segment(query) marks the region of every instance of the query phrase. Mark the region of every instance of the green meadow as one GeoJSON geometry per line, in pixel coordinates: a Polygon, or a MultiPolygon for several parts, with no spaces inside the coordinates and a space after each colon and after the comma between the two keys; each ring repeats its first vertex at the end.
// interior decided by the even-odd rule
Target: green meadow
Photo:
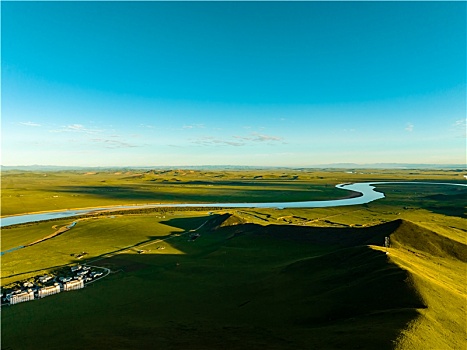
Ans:
{"type": "Polygon", "coordinates": [[[257,202],[318,200],[335,199],[348,196],[350,192],[336,189],[334,185],[345,182],[382,181],[464,181],[463,173],[459,171],[433,171],[413,170],[399,171],[398,170],[359,170],[349,174],[346,170],[311,170],[227,171],[223,172],[184,170],[165,170],[137,172],[133,171],[113,171],[91,172],[76,171],[44,172],[3,171],[1,184],[2,216],[33,212],[127,204],[169,203],[257,202]]]}
{"type": "MultiPolygon", "coordinates": [[[[106,267],[112,271],[109,276],[78,291],[63,293],[36,301],[2,307],[2,349],[32,348],[71,349],[142,349],[147,348],[192,349],[460,349],[466,346],[466,236],[465,189],[453,186],[389,184],[376,187],[387,195],[384,199],[359,206],[309,209],[163,210],[142,213],[131,212],[79,218],[73,228],[55,237],[2,256],[1,288],[10,287],[38,275],[78,263],[106,267]],[[88,252],[84,259],[75,259],[78,252],[88,252]],[[390,238],[390,248],[384,248],[385,236],[390,238]]],[[[364,181],[414,181],[463,182],[462,173],[455,171],[364,170],[359,173],[332,170],[326,171],[297,170],[206,172],[176,170],[165,172],[126,173],[110,172],[87,174],[78,172],[36,173],[8,172],[2,175],[2,215],[70,208],[149,202],[205,202],[331,199],[345,197],[348,193],[334,188],[336,183],[364,181]]],[[[65,219],[2,228],[2,251],[30,243],[53,233],[75,220],[65,219]]]]}

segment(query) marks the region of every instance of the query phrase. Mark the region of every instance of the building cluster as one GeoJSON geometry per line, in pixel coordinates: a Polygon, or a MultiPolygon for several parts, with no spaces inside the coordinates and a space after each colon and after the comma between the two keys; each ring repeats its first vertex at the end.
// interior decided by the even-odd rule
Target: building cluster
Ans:
{"type": "Polygon", "coordinates": [[[70,276],[66,276],[58,277],[50,275],[38,276],[37,281],[43,286],[38,286],[31,282],[25,282],[22,284],[23,288],[7,291],[2,299],[9,304],[15,304],[32,300],[39,299],[65,291],[70,291],[84,288],[85,282],[89,282],[104,274],[100,271],[91,271],[91,267],[87,266],[76,265],[71,267],[70,272],[70,276]],[[43,285],[48,283],[50,285],[43,285]]]}

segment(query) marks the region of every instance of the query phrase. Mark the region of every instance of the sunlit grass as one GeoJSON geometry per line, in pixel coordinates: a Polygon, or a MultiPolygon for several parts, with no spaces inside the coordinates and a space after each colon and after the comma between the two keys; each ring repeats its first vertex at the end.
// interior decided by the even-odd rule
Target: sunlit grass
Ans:
{"type": "MultiPolygon", "coordinates": [[[[2,285],[36,275],[63,265],[81,262],[72,255],[82,252],[88,253],[83,261],[91,261],[106,255],[129,253],[137,254],[137,250],[143,250],[147,253],[154,254],[182,254],[183,252],[171,246],[169,237],[174,234],[186,232],[184,228],[179,228],[166,225],[165,221],[178,216],[174,214],[163,214],[131,216],[112,216],[89,219],[82,219],[71,229],[58,236],[31,246],[8,253],[2,256],[2,285]]],[[[2,251],[14,247],[32,242],[53,232],[52,226],[60,226],[72,222],[63,220],[63,222],[49,222],[11,228],[2,231],[2,251]]],[[[196,218],[200,217],[203,213],[184,213],[189,218],[193,218],[192,225],[201,224],[196,218]]],[[[193,229],[197,227],[189,227],[185,229],[193,229]]]]}
{"type": "MultiPolygon", "coordinates": [[[[395,249],[389,248],[389,259],[411,273],[413,285],[420,294],[428,308],[419,310],[420,315],[402,332],[397,344],[397,349],[460,349],[465,347],[466,331],[466,300],[467,296],[466,289],[467,275],[466,277],[467,264],[448,257],[435,257],[418,252],[414,253],[404,249],[395,249]]],[[[380,246],[374,249],[383,250],[380,246]]]]}

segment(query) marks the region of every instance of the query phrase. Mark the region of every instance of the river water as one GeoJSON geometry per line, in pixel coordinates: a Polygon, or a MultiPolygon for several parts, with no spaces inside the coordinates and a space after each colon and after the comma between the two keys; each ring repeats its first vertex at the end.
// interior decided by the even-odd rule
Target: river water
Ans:
{"type": "Polygon", "coordinates": [[[166,207],[198,207],[245,208],[277,208],[281,209],[290,208],[317,208],[347,206],[365,204],[385,197],[384,193],[376,191],[374,185],[393,184],[441,185],[462,186],[467,186],[467,184],[441,183],[420,182],[366,182],[362,183],[349,183],[336,185],[336,188],[357,192],[362,195],[358,197],[332,200],[314,201],[286,202],[250,203],[189,203],[167,204],[130,205],[122,206],[116,206],[87,209],[57,211],[44,213],[28,214],[11,216],[7,216],[0,219],[0,227],[4,227],[18,224],[49,220],[54,219],[71,217],[75,216],[112,210],[149,208],[166,207]]]}

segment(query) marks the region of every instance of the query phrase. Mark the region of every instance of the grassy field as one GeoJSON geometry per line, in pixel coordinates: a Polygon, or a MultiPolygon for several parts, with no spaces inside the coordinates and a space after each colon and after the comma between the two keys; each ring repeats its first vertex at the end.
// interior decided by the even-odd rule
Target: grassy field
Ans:
{"type": "Polygon", "coordinates": [[[397,180],[463,181],[462,171],[435,171],[409,170],[405,171],[383,170],[362,171],[353,173],[334,170],[295,170],[244,171],[216,172],[172,170],[174,171],[118,172],[107,171],[94,173],[73,171],[53,172],[28,172],[8,171],[2,172],[1,193],[2,207],[1,215],[5,216],[23,213],[64,209],[125,204],[176,203],[246,202],[297,201],[335,199],[347,196],[349,192],[336,189],[334,185],[345,182],[397,180]]]}
{"type": "MultiPolygon", "coordinates": [[[[102,349],[155,348],[182,349],[394,349],[460,349],[466,346],[466,243],[465,189],[445,186],[380,185],[387,198],[364,205],[349,207],[306,209],[247,209],[214,211],[169,211],[140,214],[110,215],[78,220],[76,226],[56,237],[2,256],[2,286],[7,287],[47,271],[82,262],[110,268],[112,274],[80,291],[64,293],[41,300],[2,308],[2,349],[33,348],[62,349],[65,342],[68,348],[102,349]],[[89,253],[82,261],[71,255],[83,251],[89,253]],[[390,237],[391,245],[387,255],[383,237],[390,237]],[[201,236],[195,240],[190,239],[195,229],[201,236]]],[[[143,192],[153,193],[153,183],[179,176],[179,182],[168,185],[182,197],[186,189],[198,186],[197,193],[201,198],[208,187],[230,192],[233,198],[251,198],[248,191],[264,195],[263,199],[269,200],[268,187],[299,194],[306,187],[318,189],[321,199],[337,198],[332,185],[340,182],[376,180],[416,180],[455,181],[459,174],[455,172],[378,172],[374,174],[348,174],[344,172],[272,172],[262,175],[257,172],[205,173],[173,172],[159,174],[151,171],[144,175],[57,173],[47,174],[46,178],[59,177],[42,188],[37,174],[25,179],[12,172],[10,181],[15,182],[18,188],[35,188],[29,202],[33,212],[39,208],[42,194],[63,186],[65,179],[84,178],[83,182],[74,181],[72,187],[97,186],[115,175],[115,186],[129,179],[127,202],[138,200],[141,191],[131,197],[131,187],[151,182],[143,192]],[[93,186],[87,178],[99,179],[93,186]]],[[[2,229],[2,251],[46,237],[74,220],[37,223],[2,229]]],[[[85,193],[76,201],[82,206],[100,205],[110,198],[92,193],[85,193]]],[[[2,207],[10,204],[7,196],[2,202],[2,207]]]]}

